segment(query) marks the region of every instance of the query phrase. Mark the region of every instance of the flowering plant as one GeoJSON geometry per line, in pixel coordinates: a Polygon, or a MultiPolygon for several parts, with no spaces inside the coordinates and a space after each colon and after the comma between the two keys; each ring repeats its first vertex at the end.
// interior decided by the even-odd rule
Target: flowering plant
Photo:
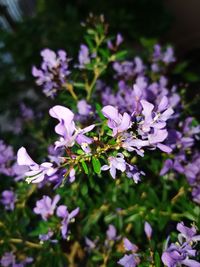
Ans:
{"type": "MultiPolygon", "coordinates": [[[[199,152],[197,148],[200,127],[195,118],[188,117],[181,96],[184,92],[170,80],[170,68],[176,61],[172,47],[163,48],[157,44],[153,46],[152,51],[145,63],[140,57],[136,56],[132,59],[126,50],[120,50],[124,39],[120,33],[112,39],[108,34],[108,27],[103,17],[97,18],[90,16],[83,26],[86,28],[85,43],[80,45],[77,63],[63,50],[54,51],[46,48],[41,52],[42,60],[41,67],[33,66],[32,73],[45,95],[52,99],[48,117],[44,114],[43,130],[49,132],[41,137],[36,130],[34,139],[42,141],[42,147],[34,147],[22,145],[15,154],[13,148],[1,140],[0,173],[7,178],[1,194],[1,208],[8,212],[0,214],[1,240],[1,266],[24,266],[34,264],[38,266],[112,266],[120,265],[126,267],[143,266],[200,266],[197,247],[200,237],[197,233],[200,221],[200,181],[199,152]],[[175,224],[179,232],[177,244],[169,241],[170,231],[174,234],[175,224]],[[34,161],[27,150],[32,154],[39,153],[38,159],[34,161]],[[51,124],[56,124],[53,132],[51,124]],[[48,152],[44,156],[44,147],[48,152]]],[[[35,114],[22,105],[24,117],[32,119],[35,114]]]]}

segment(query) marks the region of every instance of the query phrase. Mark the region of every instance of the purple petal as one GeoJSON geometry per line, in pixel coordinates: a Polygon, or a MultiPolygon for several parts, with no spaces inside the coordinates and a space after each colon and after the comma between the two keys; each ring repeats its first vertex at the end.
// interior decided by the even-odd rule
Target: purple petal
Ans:
{"type": "Polygon", "coordinates": [[[38,164],[34,162],[28,154],[25,148],[23,147],[22,147],[18,150],[17,155],[17,161],[18,165],[32,166],[37,165],[38,165],[38,164]]]}
{"type": "Polygon", "coordinates": [[[56,214],[58,217],[64,218],[68,216],[68,213],[67,206],[63,205],[61,205],[57,207],[56,214]]]}

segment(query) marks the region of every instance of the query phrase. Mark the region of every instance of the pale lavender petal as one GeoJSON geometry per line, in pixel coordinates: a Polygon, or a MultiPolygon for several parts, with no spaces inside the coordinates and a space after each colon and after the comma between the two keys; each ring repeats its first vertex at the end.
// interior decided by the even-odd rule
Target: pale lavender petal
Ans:
{"type": "Polygon", "coordinates": [[[124,243],[125,250],[130,251],[136,252],[138,249],[138,247],[136,245],[129,241],[129,239],[125,238],[123,240],[123,245],[124,243]]]}
{"type": "Polygon", "coordinates": [[[67,215],[68,217],[69,212],[68,214],[67,206],[63,205],[61,205],[57,207],[56,214],[58,217],[65,218],[67,215]]]}
{"type": "Polygon", "coordinates": [[[38,165],[38,164],[34,162],[28,154],[25,148],[23,147],[22,147],[18,150],[17,155],[17,163],[20,165],[31,166],[38,165]]]}
{"type": "Polygon", "coordinates": [[[76,216],[77,216],[78,212],[79,214],[80,208],[78,207],[75,209],[71,212],[70,212],[69,216],[69,220],[70,220],[76,216]]]}

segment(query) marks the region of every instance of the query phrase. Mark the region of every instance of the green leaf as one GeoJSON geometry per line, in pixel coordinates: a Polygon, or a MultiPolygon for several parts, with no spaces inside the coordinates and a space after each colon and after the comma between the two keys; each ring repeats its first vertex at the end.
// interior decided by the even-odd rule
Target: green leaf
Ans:
{"type": "Polygon", "coordinates": [[[88,191],[88,187],[87,184],[83,184],[82,189],[81,187],[81,192],[83,196],[87,195],[88,191]]]}
{"type": "Polygon", "coordinates": [[[86,175],[87,173],[88,175],[89,171],[87,165],[85,161],[81,161],[82,166],[86,175]]]}
{"type": "Polygon", "coordinates": [[[99,160],[97,158],[93,157],[92,158],[92,163],[94,171],[96,174],[100,174],[101,172],[101,164],[99,160]]]}
{"type": "Polygon", "coordinates": [[[85,84],[83,84],[85,83],[75,82],[73,83],[74,87],[81,88],[85,88],[85,84]]]}
{"type": "Polygon", "coordinates": [[[154,256],[155,266],[156,267],[160,267],[161,265],[160,256],[158,252],[156,251],[154,256]]]}
{"type": "Polygon", "coordinates": [[[84,154],[83,150],[79,149],[75,152],[80,155],[84,154]]]}
{"type": "Polygon", "coordinates": [[[102,111],[102,106],[97,103],[95,106],[96,106],[96,111],[98,115],[100,118],[100,119],[105,120],[104,114],[103,116],[101,109],[102,111]]]}
{"type": "Polygon", "coordinates": [[[112,56],[111,60],[113,61],[118,60],[123,60],[127,54],[128,52],[124,50],[125,51],[121,51],[112,56]]]}

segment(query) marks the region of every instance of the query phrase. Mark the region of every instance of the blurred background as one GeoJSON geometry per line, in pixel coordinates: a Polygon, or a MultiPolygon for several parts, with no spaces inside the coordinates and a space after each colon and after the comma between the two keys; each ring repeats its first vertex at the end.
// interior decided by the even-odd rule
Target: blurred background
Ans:
{"type": "MultiPolygon", "coordinates": [[[[17,131],[17,120],[13,121],[11,117],[16,116],[19,102],[29,99],[37,101],[38,97],[45,103],[46,99],[37,87],[34,89],[34,81],[31,75],[31,66],[40,63],[40,50],[46,47],[53,49],[57,49],[62,48],[67,50],[68,54],[72,57],[76,55],[81,42],[83,41],[82,28],[80,23],[85,20],[90,12],[96,15],[104,14],[109,26],[110,33],[114,35],[119,32],[123,35],[127,46],[134,51],[140,51],[141,44],[148,44],[157,41],[162,44],[172,44],[175,48],[176,55],[181,64],[174,78],[182,80],[185,87],[190,83],[190,88],[187,96],[191,99],[199,95],[200,59],[200,0],[194,0],[187,1],[177,0],[111,0],[107,1],[97,0],[26,0],[0,0],[0,122],[1,132],[17,131]]],[[[194,112],[198,113],[198,109],[193,108],[194,112]]]]}

